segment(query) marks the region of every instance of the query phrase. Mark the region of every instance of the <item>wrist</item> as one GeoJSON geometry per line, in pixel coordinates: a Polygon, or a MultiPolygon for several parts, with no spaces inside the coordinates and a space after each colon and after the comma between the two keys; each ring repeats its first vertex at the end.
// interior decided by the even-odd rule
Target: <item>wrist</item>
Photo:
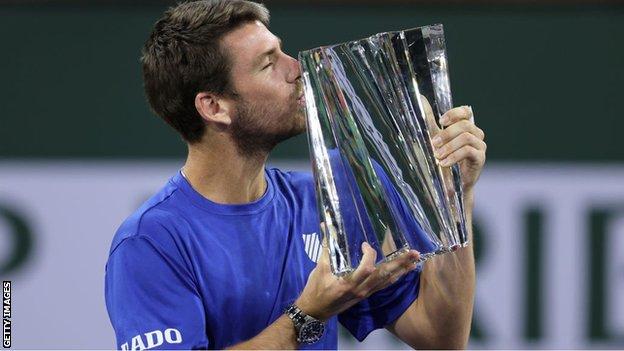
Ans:
{"type": "Polygon", "coordinates": [[[325,323],[307,314],[303,311],[295,304],[291,304],[284,312],[292,322],[295,330],[296,341],[301,344],[310,344],[318,342],[323,337],[325,329],[325,323]]]}
{"type": "Polygon", "coordinates": [[[470,211],[472,211],[474,204],[474,188],[470,187],[471,188],[464,189],[464,194],[463,199],[465,208],[470,211]]]}
{"type": "Polygon", "coordinates": [[[313,303],[306,298],[301,296],[293,303],[304,313],[310,316],[323,322],[327,321],[331,316],[326,314],[313,303]]]}

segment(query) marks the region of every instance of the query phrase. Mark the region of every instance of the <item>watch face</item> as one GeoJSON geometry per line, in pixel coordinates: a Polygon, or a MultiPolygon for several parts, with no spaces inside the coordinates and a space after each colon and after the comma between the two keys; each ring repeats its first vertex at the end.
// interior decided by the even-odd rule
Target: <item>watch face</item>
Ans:
{"type": "Polygon", "coordinates": [[[307,321],[301,326],[299,334],[299,338],[301,343],[310,344],[318,341],[323,336],[324,330],[324,324],[319,321],[314,320],[312,321],[307,321]]]}

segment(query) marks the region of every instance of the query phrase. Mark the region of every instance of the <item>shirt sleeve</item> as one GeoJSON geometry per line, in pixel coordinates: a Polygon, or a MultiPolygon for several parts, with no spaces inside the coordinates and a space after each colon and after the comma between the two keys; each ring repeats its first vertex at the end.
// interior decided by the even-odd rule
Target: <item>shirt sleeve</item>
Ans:
{"type": "Polygon", "coordinates": [[[421,267],[411,272],[392,285],[373,294],[368,298],[361,301],[347,310],[338,315],[338,319],[343,326],[360,342],[364,340],[371,331],[383,328],[397,320],[418,297],[421,267]]]}
{"type": "Polygon", "coordinates": [[[150,349],[184,349],[209,348],[206,332],[206,321],[203,305],[192,278],[181,262],[163,250],[157,243],[147,236],[138,235],[124,239],[111,253],[106,267],[105,288],[106,303],[110,319],[116,335],[118,349],[127,350],[150,349]]]}
{"type": "MultiPolygon", "coordinates": [[[[418,265],[417,269],[411,272],[392,285],[377,292],[339,315],[339,321],[357,340],[362,341],[374,330],[383,328],[397,320],[418,297],[420,280],[420,274],[422,270],[422,265],[418,265]]],[[[423,231],[420,225],[407,206],[386,174],[378,163],[374,161],[373,166],[381,181],[392,205],[394,205],[400,218],[403,222],[402,225],[413,234],[406,237],[411,247],[422,253],[432,251],[435,246],[423,231]]]]}

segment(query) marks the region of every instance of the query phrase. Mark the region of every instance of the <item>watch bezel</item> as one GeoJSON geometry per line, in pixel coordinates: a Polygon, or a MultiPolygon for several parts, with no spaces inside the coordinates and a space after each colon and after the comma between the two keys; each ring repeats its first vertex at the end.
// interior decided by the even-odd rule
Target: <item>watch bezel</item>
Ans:
{"type": "Polygon", "coordinates": [[[322,337],[324,333],[325,329],[325,325],[320,321],[306,315],[306,321],[300,326],[297,341],[301,343],[307,344],[311,344],[319,341],[322,337]]]}
{"type": "Polygon", "coordinates": [[[294,325],[297,337],[297,342],[301,344],[311,344],[319,341],[323,337],[325,330],[325,323],[313,317],[306,314],[294,304],[291,304],[285,311],[286,315],[290,318],[294,325]]]}

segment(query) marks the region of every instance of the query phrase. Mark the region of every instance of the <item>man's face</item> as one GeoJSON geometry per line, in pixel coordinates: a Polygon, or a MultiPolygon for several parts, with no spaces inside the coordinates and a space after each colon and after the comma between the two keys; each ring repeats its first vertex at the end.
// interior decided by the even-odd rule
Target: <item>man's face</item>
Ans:
{"type": "Polygon", "coordinates": [[[295,59],[281,52],[281,41],[261,23],[257,21],[246,23],[223,37],[222,44],[231,59],[231,77],[233,89],[236,94],[235,101],[235,112],[232,118],[232,133],[241,151],[246,154],[269,151],[279,142],[301,133],[305,130],[303,91],[301,85],[299,65],[295,59]]]}

